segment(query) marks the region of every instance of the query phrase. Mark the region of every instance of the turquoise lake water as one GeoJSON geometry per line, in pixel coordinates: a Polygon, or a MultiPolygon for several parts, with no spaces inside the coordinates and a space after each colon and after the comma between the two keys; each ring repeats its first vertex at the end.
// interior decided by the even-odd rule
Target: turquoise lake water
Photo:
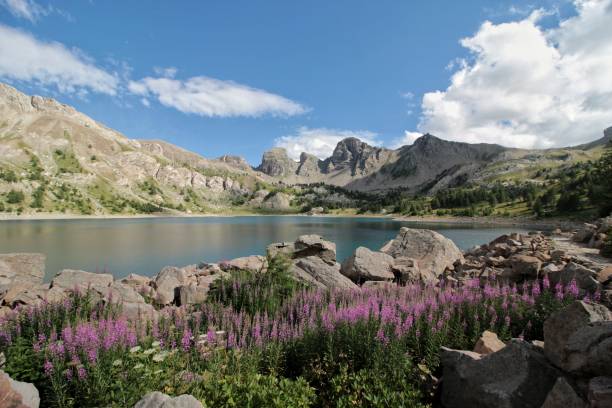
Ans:
{"type": "Polygon", "coordinates": [[[107,271],[119,278],[134,273],[152,276],[168,265],[180,266],[202,262],[215,262],[253,254],[265,254],[266,245],[274,242],[292,241],[301,234],[318,234],[337,244],[338,259],[342,260],[349,256],[356,247],[365,246],[371,249],[379,249],[385,242],[394,237],[402,226],[434,229],[451,239],[463,250],[488,241],[504,233],[525,231],[516,227],[416,223],[397,221],[385,218],[312,217],[301,216],[242,216],[228,217],[51,220],[19,221],[0,221],[0,253],[21,252],[39,252],[47,254],[46,281],[61,269],[69,268],[90,271],[107,271]]]}

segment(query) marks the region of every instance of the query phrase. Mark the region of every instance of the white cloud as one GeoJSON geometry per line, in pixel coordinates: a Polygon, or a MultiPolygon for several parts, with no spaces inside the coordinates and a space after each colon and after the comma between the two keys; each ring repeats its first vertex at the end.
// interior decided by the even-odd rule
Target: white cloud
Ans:
{"type": "Polygon", "coordinates": [[[150,103],[148,99],[146,98],[141,98],[141,103],[146,107],[150,107],[150,103]]]}
{"type": "Polygon", "coordinates": [[[56,87],[60,92],[83,95],[90,91],[112,95],[116,95],[119,82],[116,76],[98,67],[80,51],[75,49],[69,49],[60,43],[40,41],[28,33],[0,24],[0,78],[9,80],[33,82],[43,87],[52,86],[56,87]]]}
{"type": "Polygon", "coordinates": [[[67,12],[56,8],[51,5],[45,6],[47,7],[42,6],[33,0],[0,0],[0,6],[5,8],[16,17],[28,20],[33,24],[41,18],[53,13],[60,15],[69,21],[74,21],[73,17],[67,12]]]}
{"type": "Polygon", "coordinates": [[[389,147],[393,149],[396,149],[406,145],[410,145],[414,143],[415,140],[421,136],[422,136],[422,134],[418,132],[404,131],[404,135],[401,137],[393,139],[389,147]]]}
{"type": "Polygon", "coordinates": [[[160,67],[154,67],[153,70],[157,75],[168,78],[174,78],[176,74],[178,71],[178,69],[174,67],[168,67],[164,68],[160,67]]]}
{"type": "Polygon", "coordinates": [[[257,117],[265,114],[278,115],[294,115],[306,112],[306,108],[298,103],[278,95],[230,81],[225,81],[202,76],[190,78],[184,81],[170,78],[157,78],[147,77],[138,81],[131,81],[127,87],[132,93],[143,96],[155,96],[162,105],[174,108],[184,113],[190,113],[210,117],[225,117],[244,116],[257,117]]]}
{"type": "Polygon", "coordinates": [[[461,44],[470,51],[470,59],[458,63],[447,90],[426,93],[422,100],[422,115],[417,129],[422,133],[429,132],[447,139],[471,142],[486,142],[526,148],[571,145],[589,141],[599,137],[603,129],[612,124],[612,4],[612,0],[576,0],[577,14],[560,22],[557,28],[545,29],[538,25],[539,20],[550,13],[538,9],[522,20],[498,24],[485,22],[474,36],[461,40],[461,44]]]}
{"type": "Polygon", "coordinates": [[[297,134],[289,135],[280,137],[275,140],[275,147],[282,147],[286,149],[289,157],[297,161],[303,151],[314,155],[321,159],[331,156],[338,142],[349,137],[355,137],[371,145],[379,145],[382,143],[377,140],[377,134],[369,131],[360,130],[358,131],[318,128],[312,129],[306,127],[302,127],[297,130],[297,134]]]}

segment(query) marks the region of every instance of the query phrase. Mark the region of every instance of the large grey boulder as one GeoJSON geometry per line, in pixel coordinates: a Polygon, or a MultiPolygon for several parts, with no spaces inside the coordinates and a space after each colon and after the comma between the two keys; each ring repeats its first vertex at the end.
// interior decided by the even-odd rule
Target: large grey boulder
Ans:
{"type": "Polygon", "coordinates": [[[121,307],[122,314],[130,319],[138,319],[138,318],[151,320],[157,318],[157,312],[151,304],[146,303],[145,299],[134,286],[131,285],[122,281],[115,281],[109,286],[107,299],[114,303],[119,304],[121,307]]]}
{"type": "Polygon", "coordinates": [[[544,322],[544,350],[547,357],[553,364],[567,372],[578,375],[599,376],[612,375],[612,313],[603,305],[587,303],[582,301],[577,301],[552,315],[544,322]]]}
{"type": "Polygon", "coordinates": [[[418,263],[415,259],[406,257],[399,257],[394,259],[392,267],[393,272],[396,278],[401,284],[416,283],[426,283],[435,281],[436,279],[433,274],[427,273],[422,274],[418,265],[418,263]]]}
{"type": "Polygon", "coordinates": [[[564,377],[559,377],[551,390],[548,394],[542,408],[587,408],[587,404],[576,392],[574,388],[564,377]]]}
{"type": "Polygon", "coordinates": [[[317,256],[310,256],[305,258],[300,258],[293,263],[290,269],[290,273],[298,280],[320,288],[335,288],[354,289],[359,287],[340,272],[340,263],[329,264],[317,256]]]}
{"type": "Polygon", "coordinates": [[[193,305],[200,304],[205,302],[208,296],[209,289],[209,285],[202,285],[190,284],[190,285],[179,286],[179,297],[181,306],[189,305],[193,305]]]}
{"type": "Polygon", "coordinates": [[[512,272],[511,277],[512,280],[517,281],[525,278],[529,278],[534,279],[538,278],[542,264],[541,260],[534,256],[527,255],[521,254],[516,254],[511,256],[508,260],[512,272]]]}
{"type": "Polygon", "coordinates": [[[153,283],[156,290],[156,302],[162,305],[167,305],[173,303],[178,296],[178,288],[181,286],[197,282],[197,278],[195,275],[195,268],[186,267],[184,268],[179,268],[170,266],[162,269],[162,270],[156,277],[153,283]]]}
{"type": "Polygon", "coordinates": [[[589,381],[588,388],[588,400],[591,407],[596,408],[601,408],[612,407],[612,377],[595,377],[589,381]]]}
{"type": "Polygon", "coordinates": [[[8,374],[1,370],[0,371],[0,407],[13,408],[38,408],[40,404],[39,392],[33,384],[13,380],[8,374]]]}
{"type": "Polygon", "coordinates": [[[415,259],[422,274],[429,274],[435,277],[439,276],[444,272],[446,268],[452,268],[455,261],[459,259],[464,259],[462,253],[456,245],[449,239],[434,231],[422,229],[414,229],[402,227],[395,239],[386,244],[381,250],[395,258],[400,257],[406,257],[415,259]]]}
{"type": "Polygon", "coordinates": [[[353,281],[358,283],[362,283],[366,281],[391,281],[394,279],[393,268],[394,259],[389,255],[381,252],[375,252],[363,247],[358,247],[352,255],[341,265],[341,273],[353,281]]]}
{"type": "Polygon", "coordinates": [[[225,271],[238,270],[244,270],[254,272],[265,272],[268,267],[268,263],[266,257],[259,255],[253,255],[251,256],[241,257],[226,261],[220,264],[221,269],[225,271]]]}
{"type": "Polygon", "coordinates": [[[7,287],[16,284],[35,285],[42,284],[45,273],[45,264],[46,258],[44,254],[34,253],[13,253],[11,254],[0,254],[0,291],[3,286],[7,287]]]}
{"type": "Polygon", "coordinates": [[[602,288],[597,279],[597,272],[582,265],[570,261],[560,272],[555,273],[551,273],[548,275],[552,285],[555,285],[560,282],[565,285],[569,284],[574,279],[579,289],[590,292],[594,292],[602,288]]]}
{"type": "Polygon", "coordinates": [[[277,193],[269,195],[265,198],[261,205],[261,207],[265,209],[276,210],[287,210],[291,209],[291,201],[292,197],[289,195],[281,192],[277,192],[277,193]]]}
{"type": "Polygon", "coordinates": [[[293,258],[300,258],[314,256],[318,257],[329,264],[334,264],[336,261],[336,244],[332,242],[324,240],[320,235],[303,235],[298,237],[294,244],[295,251],[293,254],[293,258]]]}
{"type": "Polygon", "coordinates": [[[157,391],[146,394],[140,401],[139,400],[133,408],[202,408],[203,406],[197,399],[190,395],[186,394],[173,398],[167,395],[157,391]]]}
{"type": "Polygon", "coordinates": [[[478,340],[474,348],[474,352],[484,355],[490,354],[499,351],[507,345],[499,339],[496,333],[487,330],[483,332],[481,336],[478,340]]]}
{"type": "Polygon", "coordinates": [[[482,357],[476,353],[443,348],[441,357],[443,368],[442,393],[441,397],[442,405],[447,408],[488,408],[492,407],[507,408],[540,408],[561,373],[548,362],[540,349],[528,343],[520,341],[512,341],[500,351],[482,357]]]}
{"type": "Polygon", "coordinates": [[[56,287],[68,290],[78,289],[80,291],[85,291],[89,289],[105,294],[108,288],[113,282],[113,276],[110,274],[94,273],[78,270],[65,269],[59,272],[51,281],[51,287],[56,287]]]}

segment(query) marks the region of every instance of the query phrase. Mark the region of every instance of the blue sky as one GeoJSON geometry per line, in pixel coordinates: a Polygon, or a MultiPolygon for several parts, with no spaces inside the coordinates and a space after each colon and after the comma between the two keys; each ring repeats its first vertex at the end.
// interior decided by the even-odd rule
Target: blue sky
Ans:
{"type": "Polygon", "coordinates": [[[355,135],[378,145],[393,147],[411,142],[415,136],[428,130],[446,139],[474,142],[495,142],[523,147],[544,147],[576,143],[597,138],[606,124],[611,125],[612,84],[599,69],[612,67],[610,48],[612,41],[610,1],[423,1],[234,1],[152,2],[78,1],[0,0],[0,79],[25,92],[55,97],[132,138],[163,139],[212,158],[228,153],[240,155],[257,165],[263,151],[276,145],[286,147],[294,158],[303,149],[324,157],[341,137],[355,135]],[[570,83],[577,90],[564,97],[570,83]],[[576,55],[584,62],[577,66],[576,55]],[[552,84],[541,84],[548,77],[552,84]]]}

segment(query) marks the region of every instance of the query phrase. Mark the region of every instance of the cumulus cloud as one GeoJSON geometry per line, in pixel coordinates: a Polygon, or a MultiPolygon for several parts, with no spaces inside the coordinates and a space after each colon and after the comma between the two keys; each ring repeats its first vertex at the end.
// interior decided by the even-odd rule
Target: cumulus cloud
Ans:
{"type": "Polygon", "coordinates": [[[291,116],[303,113],[307,110],[298,103],[278,95],[230,81],[225,81],[202,76],[197,76],[183,81],[176,79],[163,77],[157,78],[147,77],[138,81],[131,81],[128,85],[128,89],[136,95],[155,97],[162,105],[174,108],[184,113],[190,113],[210,117],[226,117],[245,116],[258,117],[266,114],[291,116]]]}
{"type": "Polygon", "coordinates": [[[377,134],[369,131],[362,130],[356,131],[321,128],[316,128],[312,129],[305,127],[300,127],[295,134],[280,137],[275,140],[275,147],[282,147],[286,149],[289,157],[297,161],[303,151],[314,155],[321,159],[325,159],[331,155],[338,142],[349,137],[355,137],[371,145],[380,145],[381,143],[377,138],[377,134]]]}
{"type": "Polygon", "coordinates": [[[69,21],[73,21],[72,15],[62,10],[56,8],[51,5],[45,6],[47,7],[42,6],[33,0],[0,0],[0,6],[6,8],[14,17],[21,18],[28,20],[32,23],[34,23],[43,17],[53,13],[60,15],[69,21]]]}
{"type": "Polygon", "coordinates": [[[158,76],[160,76],[168,78],[174,78],[176,74],[178,71],[178,69],[174,67],[154,67],[153,70],[158,76]]]}
{"type": "Polygon", "coordinates": [[[119,85],[119,81],[116,76],[95,65],[96,64],[77,49],[69,49],[61,43],[40,41],[30,34],[8,26],[0,24],[0,78],[8,80],[32,82],[44,87],[53,86],[63,93],[71,93],[83,95],[90,91],[112,95],[116,94],[119,85]]]}
{"type": "Polygon", "coordinates": [[[612,0],[576,0],[576,15],[561,21],[557,27],[546,29],[538,25],[541,17],[551,14],[538,9],[522,20],[498,24],[486,21],[474,36],[462,39],[461,43],[470,53],[470,57],[455,65],[450,85],[446,90],[426,93],[422,99],[422,114],[418,127],[421,133],[429,132],[451,140],[494,143],[525,148],[543,148],[581,143],[598,138],[603,129],[612,124],[612,6],[612,0]]]}

